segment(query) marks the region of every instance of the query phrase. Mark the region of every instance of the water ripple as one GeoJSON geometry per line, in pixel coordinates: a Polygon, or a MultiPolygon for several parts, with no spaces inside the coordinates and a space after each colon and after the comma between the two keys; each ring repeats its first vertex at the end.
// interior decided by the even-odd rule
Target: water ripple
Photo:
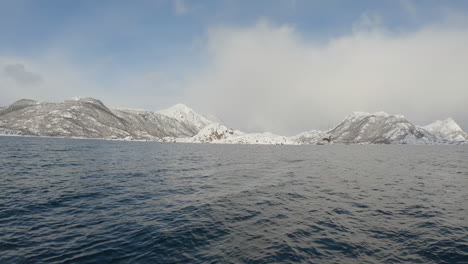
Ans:
{"type": "Polygon", "coordinates": [[[249,146],[174,144],[10,137],[0,137],[0,263],[468,263],[468,223],[467,218],[468,190],[468,146],[249,146]]]}

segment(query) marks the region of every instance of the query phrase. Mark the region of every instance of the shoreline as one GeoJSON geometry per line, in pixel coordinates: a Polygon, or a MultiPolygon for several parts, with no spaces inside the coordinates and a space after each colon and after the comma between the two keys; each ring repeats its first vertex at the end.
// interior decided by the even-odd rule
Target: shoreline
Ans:
{"type": "Polygon", "coordinates": [[[51,136],[24,135],[10,134],[0,134],[0,137],[16,137],[39,138],[62,139],[87,140],[114,141],[121,142],[146,142],[167,143],[190,144],[200,144],[223,145],[245,145],[268,146],[315,146],[338,145],[399,145],[422,146],[441,146],[439,145],[453,146],[468,145],[468,141],[460,142],[435,143],[425,144],[398,143],[383,144],[381,143],[349,143],[337,142],[321,144],[266,144],[244,143],[236,143],[214,142],[194,142],[172,141],[151,140],[143,139],[130,139],[132,140],[122,138],[122,139],[95,138],[75,137],[51,136]]]}

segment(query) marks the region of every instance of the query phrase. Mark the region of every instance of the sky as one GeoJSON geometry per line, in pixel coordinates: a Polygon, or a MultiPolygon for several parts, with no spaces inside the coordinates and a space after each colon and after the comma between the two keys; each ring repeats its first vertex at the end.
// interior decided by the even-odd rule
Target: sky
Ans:
{"type": "Polygon", "coordinates": [[[6,106],[22,98],[55,102],[82,95],[97,98],[109,106],[157,110],[179,103],[184,103],[198,112],[217,116],[228,126],[248,132],[270,131],[282,135],[293,135],[303,131],[332,128],[353,111],[378,112],[405,115],[409,121],[422,126],[438,119],[453,118],[468,132],[468,1],[404,0],[373,1],[259,0],[138,0],[131,1],[57,0],[0,0],[0,106],[6,106]]]}

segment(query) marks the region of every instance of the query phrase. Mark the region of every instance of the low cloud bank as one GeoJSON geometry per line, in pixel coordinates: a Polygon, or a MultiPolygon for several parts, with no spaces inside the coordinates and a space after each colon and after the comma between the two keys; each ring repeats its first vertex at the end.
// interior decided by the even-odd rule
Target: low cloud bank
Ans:
{"type": "Polygon", "coordinates": [[[128,70],[115,73],[107,70],[108,64],[97,61],[86,64],[72,63],[70,54],[62,54],[55,49],[38,58],[25,58],[0,56],[0,106],[4,106],[22,98],[50,101],[57,101],[77,96],[89,96],[98,98],[111,106],[119,106],[158,110],[179,102],[184,103],[201,112],[214,114],[229,126],[249,132],[269,131],[283,135],[292,135],[302,131],[331,128],[353,111],[373,112],[382,110],[392,114],[404,114],[411,122],[422,125],[429,123],[436,119],[454,118],[464,130],[468,131],[468,24],[464,18],[430,25],[412,31],[398,32],[387,30],[378,14],[368,13],[350,27],[349,33],[326,40],[299,31],[292,25],[279,25],[263,20],[253,25],[240,27],[221,26],[209,29],[206,38],[195,39],[192,49],[198,60],[188,59],[183,69],[166,68],[156,63],[134,70],[128,65],[128,70]]]}
{"type": "Polygon", "coordinates": [[[323,42],[311,39],[297,31],[293,26],[277,25],[262,21],[251,27],[220,27],[212,29],[208,35],[206,54],[208,63],[188,81],[187,99],[199,108],[218,115],[231,126],[248,131],[271,131],[281,134],[289,135],[305,130],[330,128],[352,111],[383,111],[405,115],[414,122],[422,124],[450,116],[456,119],[464,128],[468,128],[468,43],[468,27],[462,25],[444,24],[428,26],[413,32],[397,33],[386,30],[376,18],[366,15],[352,27],[352,33],[323,42]]]}

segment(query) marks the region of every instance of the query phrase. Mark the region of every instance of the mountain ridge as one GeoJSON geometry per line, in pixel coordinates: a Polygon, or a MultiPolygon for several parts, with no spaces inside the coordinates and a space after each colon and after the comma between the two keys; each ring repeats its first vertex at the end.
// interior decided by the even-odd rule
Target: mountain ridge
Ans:
{"type": "Polygon", "coordinates": [[[6,107],[0,107],[0,135],[56,136],[61,137],[91,138],[129,140],[146,140],[166,142],[195,143],[240,144],[271,144],[284,145],[325,144],[324,138],[329,138],[331,143],[346,144],[466,144],[468,136],[452,118],[437,121],[425,126],[419,126],[410,122],[402,115],[392,115],[382,111],[373,113],[361,112],[354,112],[347,116],[333,128],[327,131],[310,130],[290,137],[277,135],[269,132],[259,133],[247,133],[233,129],[197,113],[189,107],[180,103],[165,109],[153,112],[139,109],[117,108],[109,108],[102,101],[89,97],[76,97],[71,99],[53,103],[49,102],[40,102],[29,99],[21,99],[6,107]]]}

